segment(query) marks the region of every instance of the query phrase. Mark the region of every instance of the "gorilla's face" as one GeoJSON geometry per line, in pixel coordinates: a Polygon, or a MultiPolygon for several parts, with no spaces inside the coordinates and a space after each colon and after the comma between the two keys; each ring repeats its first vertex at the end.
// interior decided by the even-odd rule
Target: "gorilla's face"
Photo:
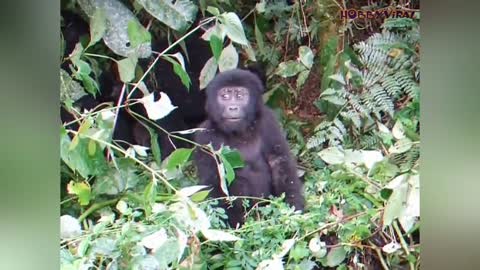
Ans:
{"type": "Polygon", "coordinates": [[[217,96],[217,101],[221,110],[221,116],[225,122],[230,123],[236,123],[240,121],[245,120],[247,107],[250,98],[248,89],[241,87],[226,87],[219,90],[217,96]]]}
{"type": "Polygon", "coordinates": [[[210,120],[221,130],[228,134],[243,132],[252,124],[258,116],[259,109],[262,105],[261,94],[263,91],[263,85],[259,78],[251,72],[237,69],[218,74],[212,81],[207,88],[207,97],[206,110],[210,120]]]}

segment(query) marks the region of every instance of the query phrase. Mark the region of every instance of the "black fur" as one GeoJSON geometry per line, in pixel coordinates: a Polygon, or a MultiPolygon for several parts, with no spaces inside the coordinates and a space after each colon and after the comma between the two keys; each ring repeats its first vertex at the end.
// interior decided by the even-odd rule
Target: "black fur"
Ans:
{"type": "MultiPolygon", "coordinates": [[[[212,144],[216,150],[223,144],[239,150],[245,162],[245,167],[235,170],[236,178],[229,188],[230,195],[239,196],[266,197],[270,195],[278,196],[285,192],[287,202],[298,210],[304,210],[304,200],[302,192],[302,184],[296,173],[296,164],[291,156],[287,142],[272,110],[266,107],[262,102],[261,95],[264,91],[264,84],[258,76],[246,70],[238,69],[221,73],[214,78],[207,87],[207,98],[206,105],[207,119],[200,127],[205,128],[205,131],[197,132],[195,139],[200,144],[212,144]],[[224,87],[246,87],[250,93],[250,101],[246,108],[246,117],[241,124],[233,127],[221,119],[221,108],[217,101],[217,92],[224,87]]],[[[212,156],[200,149],[195,152],[195,160],[201,183],[212,187],[211,197],[225,197],[221,189],[215,161],[212,156]]],[[[236,200],[231,208],[227,208],[226,202],[221,202],[222,206],[226,208],[230,225],[234,227],[237,223],[244,224],[244,211],[241,200],[236,200]]]]}

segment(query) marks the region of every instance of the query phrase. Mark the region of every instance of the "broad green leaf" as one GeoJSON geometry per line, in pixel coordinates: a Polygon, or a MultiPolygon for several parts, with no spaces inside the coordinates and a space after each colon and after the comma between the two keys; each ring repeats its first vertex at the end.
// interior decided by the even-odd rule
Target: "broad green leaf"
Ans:
{"type": "Polygon", "coordinates": [[[332,74],[334,75],[330,75],[329,78],[338,82],[342,84],[342,85],[346,85],[346,83],[344,77],[340,74],[332,74]]]}
{"type": "Polygon", "coordinates": [[[143,27],[137,20],[130,20],[128,23],[127,29],[128,37],[130,41],[129,47],[135,48],[140,45],[145,43],[148,44],[151,42],[151,36],[150,32],[143,27]]]}
{"type": "Polygon", "coordinates": [[[102,237],[97,239],[93,242],[92,253],[94,254],[108,256],[113,254],[113,253],[116,249],[116,241],[113,239],[108,238],[104,237],[102,237]]]}
{"type": "Polygon", "coordinates": [[[220,61],[219,60],[223,47],[223,41],[216,35],[211,35],[209,41],[210,47],[212,52],[214,56],[216,61],[220,61]]]}
{"type": "Polygon", "coordinates": [[[259,28],[255,18],[255,27],[254,32],[255,30],[255,36],[258,48],[260,52],[264,52],[265,48],[263,36],[264,35],[259,28]]]}
{"type": "Polygon", "coordinates": [[[404,138],[399,140],[393,145],[388,149],[388,152],[392,154],[398,154],[403,153],[409,150],[410,150],[413,145],[413,142],[409,139],[406,137],[404,138]]]}
{"type": "Polygon", "coordinates": [[[195,186],[191,186],[183,188],[182,189],[178,191],[178,195],[182,196],[183,197],[189,197],[203,189],[207,188],[209,186],[203,185],[197,185],[195,186]]]}
{"type": "Polygon", "coordinates": [[[327,101],[332,104],[340,106],[346,105],[344,104],[348,101],[342,97],[335,95],[328,95],[321,97],[322,100],[327,101]]]}
{"type": "Polygon", "coordinates": [[[88,153],[88,143],[89,139],[76,136],[74,140],[78,143],[73,147],[71,146],[73,143],[67,134],[63,133],[61,136],[61,141],[60,152],[62,160],[74,171],[78,172],[82,177],[87,178],[92,175],[99,175],[105,172],[107,168],[107,164],[104,156],[102,151],[96,151],[94,156],[90,156],[88,153]]]}
{"type": "Polygon", "coordinates": [[[75,66],[78,61],[79,61],[81,56],[83,53],[84,49],[82,44],[80,43],[82,42],[77,42],[79,43],[76,43],[74,50],[70,53],[69,57],[71,61],[75,66]]]}
{"type": "Polygon", "coordinates": [[[309,47],[305,46],[301,46],[299,49],[299,58],[302,63],[309,69],[312,67],[313,63],[314,56],[312,51],[309,47]]]}
{"type": "Polygon", "coordinates": [[[128,211],[128,204],[123,200],[119,200],[116,205],[116,209],[122,214],[126,214],[128,211]]]}
{"type": "Polygon", "coordinates": [[[403,182],[393,190],[392,194],[391,194],[384,211],[383,220],[383,226],[384,228],[392,224],[395,219],[401,216],[401,215],[404,210],[407,199],[408,184],[405,182],[403,182]]]}
{"type": "Polygon", "coordinates": [[[178,54],[173,55],[178,61],[178,62],[172,59],[171,57],[167,56],[163,56],[164,59],[168,61],[173,65],[173,69],[175,73],[181,80],[183,85],[189,90],[191,83],[190,77],[186,71],[184,63],[183,57],[180,53],[176,53],[178,54]]]}
{"type": "Polygon", "coordinates": [[[118,169],[114,167],[110,168],[107,172],[97,177],[95,182],[92,187],[93,192],[95,195],[99,194],[116,195],[128,189],[135,187],[140,180],[140,176],[138,175],[137,168],[134,162],[128,159],[124,158],[117,158],[116,162],[118,169]]]}
{"type": "Polygon", "coordinates": [[[329,78],[334,72],[335,71],[335,67],[337,60],[337,56],[336,54],[328,57],[329,60],[328,61],[324,69],[322,79],[321,85],[322,91],[330,87],[330,84],[331,78],[329,78]]]}
{"type": "MultiPolygon", "coordinates": [[[[281,258],[276,258],[274,259],[269,259],[261,261],[255,270],[284,270],[283,262],[281,258]]],[[[241,269],[243,268],[238,268],[241,269]]]]}
{"type": "Polygon", "coordinates": [[[68,102],[69,101],[74,102],[76,101],[87,94],[81,85],[77,81],[73,80],[67,72],[62,69],[60,69],[60,101],[64,103],[68,102]]]}
{"type": "Polygon", "coordinates": [[[224,148],[222,150],[222,156],[225,160],[229,161],[228,162],[232,168],[240,168],[244,166],[244,161],[240,153],[237,150],[224,148]]]}
{"type": "Polygon", "coordinates": [[[79,236],[81,235],[81,227],[79,221],[75,218],[69,215],[64,215],[60,217],[60,235],[61,239],[67,239],[79,236]]]}
{"type": "Polygon", "coordinates": [[[395,139],[400,140],[404,138],[405,138],[405,131],[403,125],[401,121],[397,121],[392,129],[392,133],[395,138],[395,139]]]}
{"type": "Polygon", "coordinates": [[[242,24],[240,20],[236,14],[232,12],[227,12],[229,13],[225,13],[220,16],[220,20],[222,23],[224,27],[226,33],[229,38],[233,41],[242,45],[248,45],[248,41],[246,38],[242,24]]]}
{"type": "MultiPolygon", "coordinates": [[[[146,41],[137,46],[132,46],[132,42],[136,42],[143,39],[130,40],[129,35],[129,25],[133,20],[137,26],[143,28],[136,17],[121,1],[115,0],[78,0],[78,2],[83,11],[91,18],[93,17],[96,11],[100,9],[104,11],[106,22],[106,29],[103,38],[105,45],[111,49],[116,54],[124,57],[128,57],[133,54],[140,58],[148,58],[151,54],[151,48],[150,41],[146,41]]],[[[132,29],[130,25],[130,34],[133,34],[132,29]]]]}
{"type": "Polygon", "coordinates": [[[149,131],[150,137],[151,150],[155,161],[158,163],[156,164],[161,164],[161,151],[160,147],[158,143],[158,134],[153,129],[149,128],[146,129],[149,131]]]}
{"type": "Polygon", "coordinates": [[[323,160],[329,164],[341,164],[345,162],[345,152],[337,147],[330,147],[328,148],[323,150],[318,153],[318,154],[322,160],[323,160]]]}
{"type": "Polygon", "coordinates": [[[76,60],[78,61],[73,62],[74,64],[77,68],[77,73],[79,73],[79,75],[88,75],[90,74],[92,70],[89,63],[86,62],[80,59],[76,60]]]}
{"type": "Polygon", "coordinates": [[[290,251],[289,256],[291,258],[295,261],[299,261],[304,258],[310,255],[310,252],[308,248],[306,248],[306,246],[304,242],[299,244],[298,244],[290,251]]]}
{"type": "Polygon", "coordinates": [[[225,157],[221,156],[222,163],[225,170],[225,178],[227,182],[228,185],[232,185],[231,184],[235,178],[235,174],[231,164],[229,162],[225,157]]]}
{"type": "Polygon", "coordinates": [[[177,166],[180,166],[187,162],[190,157],[192,153],[193,149],[183,148],[177,148],[167,159],[165,168],[168,170],[172,170],[177,168],[177,166]]]}
{"type": "Polygon", "coordinates": [[[396,242],[391,242],[382,247],[382,251],[383,251],[388,254],[390,254],[400,249],[402,247],[396,242]]]}
{"type": "Polygon", "coordinates": [[[326,258],[326,266],[330,267],[334,267],[338,265],[343,262],[346,257],[347,252],[346,251],[343,247],[339,246],[341,247],[336,247],[331,249],[326,258]]]}
{"type": "Polygon", "coordinates": [[[152,250],[154,253],[159,248],[168,240],[168,236],[166,231],[165,228],[160,228],[159,230],[153,233],[148,235],[141,240],[141,244],[145,247],[152,250]]]}
{"type": "Polygon", "coordinates": [[[318,236],[313,238],[309,241],[309,248],[313,255],[317,258],[323,258],[327,253],[326,243],[320,240],[320,239],[318,236]]]}
{"type": "Polygon", "coordinates": [[[173,110],[177,108],[177,107],[172,105],[170,98],[164,93],[160,91],[160,96],[161,96],[159,100],[155,102],[154,99],[154,95],[152,92],[151,94],[140,99],[141,102],[144,106],[147,112],[148,117],[153,120],[157,120],[162,118],[166,116],[173,110]]]}
{"type": "Polygon", "coordinates": [[[161,22],[165,24],[169,27],[177,31],[182,32],[189,28],[189,27],[195,19],[198,11],[198,7],[193,1],[185,0],[137,0],[150,14],[161,22]]]}
{"type": "Polygon", "coordinates": [[[409,188],[407,197],[406,206],[403,211],[399,218],[399,221],[403,229],[407,232],[411,229],[417,220],[420,215],[420,191],[419,174],[409,176],[408,180],[409,188]]]}
{"type": "Polygon", "coordinates": [[[304,66],[297,62],[292,60],[288,60],[290,61],[280,63],[276,70],[275,69],[275,74],[280,76],[284,78],[286,78],[294,76],[300,72],[306,69],[304,66]]]}
{"type": "Polygon", "coordinates": [[[100,40],[101,40],[104,35],[106,31],[106,18],[105,13],[103,9],[97,9],[93,14],[93,15],[90,20],[90,41],[88,47],[92,46],[100,40]]]}
{"type": "Polygon", "coordinates": [[[206,10],[211,14],[215,16],[221,15],[220,14],[220,12],[218,8],[212,6],[208,6],[206,10]]]}
{"type": "Polygon", "coordinates": [[[154,177],[146,186],[144,190],[143,195],[144,204],[146,211],[146,216],[150,215],[152,209],[152,205],[155,203],[155,199],[157,194],[157,188],[156,190],[157,185],[157,181],[154,177]]]}
{"type": "Polygon", "coordinates": [[[296,86],[299,90],[305,83],[310,73],[310,70],[305,70],[300,72],[297,78],[296,85],[296,86]]]}
{"type": "Polygon", "coordinates": [[[79,78],[82,82],[83,85],[86,91],[95,96],[99,89],[98,83],[88,75],[81,73],[79,73],[79,78]]]}
{"type": "Polygon", "coordinates": [[[183,254],[179,254],[180,252],[180,248],[177,239],[173,238],[174,237],[169,237],[156,251],[153,255],[155,256],[160,265],[160,269],[171,269],[169,266],[172,262],[177,261],[178,257],[179,257],[183,254]]]}
{"type": "Polygon", "coordinates": [[[89,204],[91,197],[91,189],[90,187],[87,183],[83,182],[78,182],[70,181],[70,182],[67,187],[67,190],[69,194],[73,194],[77,196],[80,205],[84,206],[89,204]]]}
{"type": "Polygon", "coordinates": [[[134,79],[135,75],[135,68],[137,64],[137,58],[133,57],[128,57],[117,62],[118,68],[119,73],[121,81],[125,83],[131,82],[134,79]]]}
{"type": "Polygon", "coordinates": [[[207,230],[202,230],[202,234],[209,240],[214,241],[235,241],[240,240],[240,238],[229,233],[223,231],[211,229],[205,229],[207,230]]]}
{"type": "Polygon", "coordinates": [[[205,64],[200,73],[199,80],[200,85],[200,89],[205,89],[208,85],[209,82],[214,78],[217,71],[218,67],[217,63],[214,57],[211,57],[205,64]]]}
{"type": "Polygon", "coordinates": [[[191,196],[191,200],[194,202],[201,202],[205,200],[210,192],[210,190],[204,190],[206,191],[201,191],[196,193],[191,196]]]}
{"type": "Polygon", "coordinates": [[[378,162],[383,160],[383,156],[381,152],[380,151],[370,150],[354,150],[348,149],[344,151],[345,155],[345,162],[348,163],[359,164],[357,165],[364,164],[368,169],[372,168],[374,164],[378,162]]]}
{"type": "Polygon", "coordinates": [[[220,56],[219,60],[218,65],[220,72],[222,72],[236,68],[238,64],[238,54],[233,44],[230,44],[226,47],[225,47],[220,56]]]}
{"type": "Polygon", "coordinates": [[[215,24],[215,25],[209,28],[201,37],[203,40],[208,41],[210,40],[211,36],[213,36],[214,35],[218,37],[223,41],[226,35],[224,28],[221,24],[215,24]]]}

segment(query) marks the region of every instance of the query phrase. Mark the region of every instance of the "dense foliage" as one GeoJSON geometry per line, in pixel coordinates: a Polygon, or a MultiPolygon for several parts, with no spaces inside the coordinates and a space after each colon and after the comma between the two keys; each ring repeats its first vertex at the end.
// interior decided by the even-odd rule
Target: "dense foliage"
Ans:
{"type": "MultiPolygon", "coordinates": [[[[419,96],[419,12],[412,18],[367,19],[343,20],[337,14],[347,8],[374,10],[386,7],[413,10],[401,5],[369,6],[365,3],[344,7],[336,1],[295,1],[267,0],[255,1],[71,0],[62,2],[62,11],[79,13],[89,24],[89,35],[83,37],[68,51],[62,35],[61,84],[60,94],[63,108],[75,114],[78,128],[61,126],[61,269],[311,269],[332,267],[339,269],[397,269],[404,266],[417,270],[420,262],[419,229],[419,96]],[[235,230],[226,227],[224,210],[215,207],[218,201],[208,198],[208,190],[198,184],[191,158],[193,148],[178,148],[166,159],[160,159],[162,150],[155,139],[151,140],[151,149],[142,146],[121,144],[111,139],[120,108],[142,103],[151,119],[162,118],[174,109],[168,99],[161,98],[161,106],[151,106],[146,82],[154,65],[159,61],[169,61],[185,86],[192,85],[185,66],[189,52],[182,50],[182,41],[194,33],[200,33],[204,41],[210,45],[213,56],[204,66],[199,79],[202,89],[215,74],[251,62],[262,62],[267,72],[268,92],[264,94],[265,102],[276,110],[299,163],[299,172],[305,181],[306,212],[295,212],[279,198],[263,198],[269,205],[252,208],[244,226],[235,230]],[[99,96],[100,73],[117,71],[123,85],[121,92],[127,101],[121,104],[105,104],[100,109],[82,111],[73,104],[86,95],[99,96]],[[160,53],[152,49],[151,42],[156,37],[166,37],[171,45],[160,53]],[[139,90],[146,96],[142,99],[128,99],[139,90]],[[139,64],[142,58],[155,59],[145,66],[139,64]]],[[[213,151],[207,146],[194,145],[210,150],[219,157],[218,169],[227,186],[234,178],[234,169],[242,164],[235,151],[229,148],[213,151]]]]}

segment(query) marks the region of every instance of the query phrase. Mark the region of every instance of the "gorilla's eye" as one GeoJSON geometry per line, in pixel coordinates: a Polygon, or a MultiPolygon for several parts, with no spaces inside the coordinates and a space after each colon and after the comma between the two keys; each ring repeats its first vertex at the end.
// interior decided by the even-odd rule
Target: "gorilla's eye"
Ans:
{"type": "Polygon", "coordinates": [[[229,99],[230,97],[230,95],[225,93],[221,95],[223,99],[229,99]]]}
{"type": "Polygon", "coordinates": [[[240,99],[242,99],[244,95],[240,93],[238,95],[237,93],[237,98],[240,99]]]}

